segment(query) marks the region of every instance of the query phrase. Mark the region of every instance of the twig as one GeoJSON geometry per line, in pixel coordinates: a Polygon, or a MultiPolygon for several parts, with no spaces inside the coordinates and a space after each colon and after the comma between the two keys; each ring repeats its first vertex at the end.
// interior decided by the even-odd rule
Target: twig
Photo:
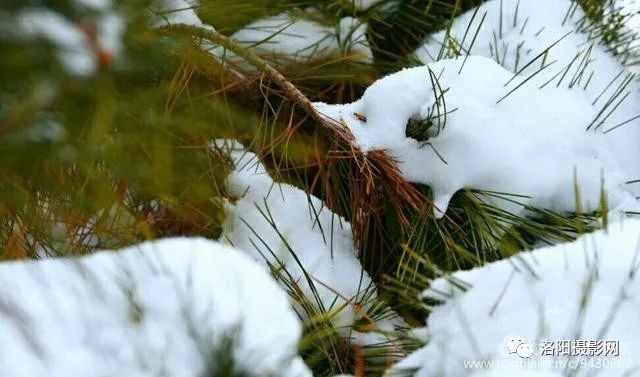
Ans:
{"type": "Polygon", "coordinates": [[[277,85],[282,89],[286,97],[303,109],[306,113],[323,126],[336,130],[337,122],[332,122],[316,111],[311,102],[299,89],[288,80],[282,74],[253,52],[228,37],[223,35],[216,31],[202,28],[185,24],[174,24],[165,26],[159,28],[160,31],[173,32],[180,34],[185,34],[208,40],[213,43],[231,51],[243,59],[248,63],[264,73],[277,85]]]}

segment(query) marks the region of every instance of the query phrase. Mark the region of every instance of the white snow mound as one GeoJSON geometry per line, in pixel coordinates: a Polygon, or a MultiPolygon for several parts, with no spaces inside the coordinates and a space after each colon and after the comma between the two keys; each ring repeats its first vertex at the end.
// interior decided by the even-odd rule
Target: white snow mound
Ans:
{"type": "MultiPolygon", "coordinates": [[[[231,244],[249,253],[254,260],[271,265],[278,269],[284,267],[291,279],[298,284],[306,298],[320,312],[330,312],[335,315],[331,320],[342,336],[353,337],[356,343],[369,344],[387,340],[383,334],[368,334],[352,331],[353,322],[362,316],[370,307],[363,302],[369,302],[377,297],[373,282],[358,260],[349,222],[326,207],[321,200],[292,185],[274,182],[255,154],[246,151],[240,143],[229,140],[217,140],[214,145],[229,154],[235,167],[227,179],[228,192],[238,200],[227,204],[227,215],[220,240],[231,244]],[[317,292],[320,300],[316,299],[312,285],[317,292]],[[309,275],[310,284],[304,272],[309,275]]],[[[397,327],[407,326],[402,320],[392,314],[388,318],[374,323],[379,332],[392,332],[397,327]]],[[[299,307],[295,307],[303,318],[306,313],[299,307]]]]}
{"type": "Polygon", "coordinates": [[[312,376],[297,354],[297,343],[301,333],[301,326],[284,293],[267,273],[239,251],[205,239],[175,238],[143,243],[115,252],[99,252],[83,258],[9,262],[0,265],[0,376],[101,376],[113,374],[132,376],[178,375],[182,376],[215,375],[223,354],[230,357],[237,370],[256,376],[273,375],[297,377],[312,376]]]}
{"type": "Polygon", "coordinates": [[[400,363],[388,374],[393,375],[403,369],[418,369],[416,376],[462,376],[470,371],[464,362],[489,360],[506,375],[523,375],[522,371],[536,372],[541,374],[555,372],[564,375],[562,365],[579,370],[578,376],[587,375],[598,365],[607,365],[602,370],[607,377],[629,375],[640,366],[640,284],[637,276],[640,265],[640,220],[629,220],[612,224],[608,230],[586,235],[571,243],[542,248],[529,253],[524,251],[513,257],[467,271],[458,271],[449,276],[436,279],[423,296],[444,303],[432,307],[427,323],[427,345],[400,363]],[[541,355],[544,340],[549,341],[577,340],[618,342],[618,355],[564,356],[541,355]],[[533,355],[510,353],[509,345],[519,345],[523,341],[533,348],[533,355]]]}
{"type": "MultiPolygon", "coordinates": [[[[406,180],[429,185],[433,191],[437,217],[442,216],[454,192],[466,188],[529,196],[523,203],[560,212],[574,212],[576,207],[575,184],[579,186],[583,210],[592,211],[600,208],[601,188],[606,188],[611,209],[629,198],[624,177],[603,134],[584,131],[597,112],[585,93],[553,86],[542,89],[526,83],[498,103],[508,93],[524,79],[518,77],[505,86],[513,78],[512,74],[488,58],[470,56],[461,71],[462,60],[445,60],[420,67],[406,69],[378,80],[367,89],[360,100],[346,105],[315,104],[316,109],[327,117],[343,122],[355,136],[355,141],[362,150],[385,149],[397,162],[406,180]],[[429,120],[432,124],[423,142],[407,136],[406,129],[410,120],[429,120]]],[[[507,202],[501,201],[496,205],[507,206],[507,202]]],[[[518,211],[520,207],[512,206],[511,211],[518,211]]]]}
{"type": "MultiPolygon", "coordinates": [[[[512,73],[520,72],[521,78],[518,82],[530,77],[528,87],[560,87],[573,89],[565,92],[565,99],[554,97],[554,101],[541,108],[528,107],[524,98],[520,104],[522,111],[512,116],[519,118],[535,116],[533,112],[559,112],[576,110],[574,98],[587,97],[594,109],[588,110],[589,118],[597,120],[592,127],[599,133],[605,133],[606,142],[613,146],[612,150],[628,181],[640,179],[638,144],[640,137],[640,82],[624,64],[638,64],[638,58],[614,57],[612,49],[599,39],[599,29],[592,25],[577,2],[572,0],[490,0],[456,18],[449,31],[443,30],[427,37],[424,44],[416,50],[416,55],[425,65],[440,59],[458,57],[458,67],[468,54],[490,58],[512,73]]],[[[640,11],[640,6],[637,1],[618,0],[612,4],[608,1],[605,12],[612,13],[611,8],[627,7],[619,14],[627,14],[640,11]]],[[[632,33],[640,34],[640,13],[629,17],[625,20],[624,39],[633,40],[632,33]]],[[[629,186],[634,192],[634,196],[640,196],[640,184],[633,184],[629,186]]],[[[574,127],[558,115],[559,126],[574,127]]],[[[639,48],[622,44],[617,49],[625,47],[631,52],[639,48]]],[[[544,89],[541,94],[546,96],[549,91],[544,89]]]]}

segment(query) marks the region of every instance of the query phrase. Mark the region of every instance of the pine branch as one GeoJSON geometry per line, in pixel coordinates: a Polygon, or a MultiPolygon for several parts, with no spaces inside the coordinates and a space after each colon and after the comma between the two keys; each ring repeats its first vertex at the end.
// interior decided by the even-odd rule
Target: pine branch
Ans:
{"type": "MultiPolygon", "coordinates": [[[[376,191],[372,188],[379,187],[381,182],[384,187],[394,187],[393,191],[387,193],[398,207],[402,207],[403,203],[414,209],[419,211],[426,207],[426,199],[421,192],[403,178],[397,167],[390,157],[382,151],[374,151],[367,153],[363,153],[352,143],[353,137],[347,127],[335,120],[328,118],[316,111],[308,97],[304,94],[280,72],[256,54],[232,39],[214,30],[183,24],[174,24],[158,28],[158,30],[169,34],[186,35],[207,40],[232,52],[264,74],[282,90],[285,97],[295,104],[337,138],[339,142],[349,146],[351,156],[357,164],[359,172],[365,178],[364,183],[367,192],[376,191]]],[[[401,223],[408,225],[408,218],[402,218],[401,223]]]]}
{"type": "Polygon", "coordinates": [[[316,111],[311,102],[302,92],[283,75],[259,56],[232,39],[216,31],[186,24],[175,24],[158,28],[162,31],[171,32],[205,39],[232,52],[260,71],[267,75],[272,81],[282,89],[286,97],[305,111],[306,113],[323,126],[335,131],[340,129],[340,127],[324,117],[316,111]]]}

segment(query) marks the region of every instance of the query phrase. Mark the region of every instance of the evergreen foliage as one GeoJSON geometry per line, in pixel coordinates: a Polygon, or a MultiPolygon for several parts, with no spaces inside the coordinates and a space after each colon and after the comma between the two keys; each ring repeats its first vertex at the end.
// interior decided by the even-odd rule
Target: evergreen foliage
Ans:
{"type": "MultiPolygon", "coordinates": [[[[362,12],[348,0],[203,0],[195,10],[204,22],[215,26],[216,32],[196,32],[195,28],[153,27],[162,14],[159,3],[148,0],[120,1],[106,12],[115,12],[124,20],[123,50],[115,55],[101,49],[94,35],[104,11],[80,6],[77,0],[32,0],[5,4],[0,9],[0,213],[0,260],[83,254],[102,248],[116,248],[142,240],[175,235],[194,235],[217,238],[225,214],[219,198],[227,197],[224,186],[228,162],[209,146],[213,138],[237,138],[264,160],[275,179],[293,184],[324,200],[328,207],[351,222],[363,266],[372,276],[385,299],[413,325],[423,322],[425,308],[414,298],[430,279],[450,271],[478,266],[539,244],[573,239],[576,235],[597,228],[599,213],[566,216],[530,207],[529,217],[516,216],[485,203],[476,191],[462,191],[456,195],[444,220],[433,217],[429,188],[405,182],[384,152],[362,153],[352,147],[347,136],[323,126],[304,105],[304,101],[348,102],[358,98],[370,83],[388,73],[415,63],[411,54],[428,33],[445,28],[456,15],[483,2],[470,0],[385,0],[362,12]],[[254,20],[288,11],[332,26],[343,16],[355,16],[369,24],[368,39],[374,53],[374,64],[365,64],[347,53],[311,62],[290,62],[269,66],[303,95],[295,99],[263,65],[250,69],[225,66],[200,47],[208,39],[216,43],[254,20]],[[24,36],[18,28],[16,14],[29,7],[44,7],[61,15],[87,33],[98,69],[90,75],[77,75],[66,68],[55,45],[45,38],[24,36]]],[[[344,342],[330,325],[331,313],[310,313],[300,351],[318,377],[350,372],[359,375],[377,375],[400,354],[406,354],[418,342],[397,340],[364,350],[344,342]]],[[[579,0],[589,17],[599,26],[590,32],[623,56],[629,37],[619,34],[621,19],[601,0],[579,0]]],[[[273,266],[273,275],[289,284],[289,294],[311,311],[286,273],[273,266]]],[[[424,139],[429,124],[409,124],[406,134],[424,139]]],[[[518,197],[508,193],[483,193],[517,203],[518,197]]],[[[213,363],[210,375],[228,375],[214,368],[234,368],[213,363]]],[[[211,356],[224,359],[217,350],[211,356]]]]}

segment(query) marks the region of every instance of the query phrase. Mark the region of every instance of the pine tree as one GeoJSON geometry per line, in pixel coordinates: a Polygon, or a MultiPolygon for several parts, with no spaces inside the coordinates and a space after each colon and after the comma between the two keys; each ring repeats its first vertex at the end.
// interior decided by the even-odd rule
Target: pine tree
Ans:
{"type": "MultiPolygon", "coordinates": [[[[350,135],[316,113],[310,102],[348,103],[359,98],[370,83],[386,74],[417,63],[412,53],[428,33],[447,28],[455,16],[484,2],[479,0],[382,0],[364,11],[349,0],[247,0],[202,0],[192,8],[202,21],[216,29],[190,25],[168,25],[163,21],[175,12],[162,1],[141,0],[129,1],[32,0],[3,5],[0,11],[0,226],[0,260],[88,254],[97,249],[117,248],[147,239],[178,235],[218,238],[226,214],[219,198],[231,199],[224,189],[230,162],[210,145],[214,138],[237,139],[258,155],[273,177],[321,198],[328,207],[351,222],[360,259],[387,301],[412,324],[422,323],[425,308],[414,299],[429,279],[450,271],[477,266],[533,247],[534,243],[571,240],[578,234],[595,229],[601,213],[562,215],[530,207],[530,216],[518,217],[483,202],[477,191],[467,190],[456,193],[445,220],[434,219],[429,187],[406,182],[391,157],[381,151],[363,153],[352,145],[350,135]],[[250,45],[238,43],[231,36],[249,23],[283,13],[334,27],[347,15],[368,24],[366,39],[374,54],[370,63],[348,48],[310,60],[278,59],[257,51],[269,38],[250,45]],[[219,45],[226,49],[223,59],[210,52],[219,45]]],[[[341,372],[380,373],[386,365],[362,365],[362,351],[338,338],[328,321],[307,324],[307,335],[301,347],[308,364],[321,376],[341,372]]],[[[600,37],[616,51],[625,37],[617,34],[623,20],[607,16],[605,0],[581,1],[582,6],[604,35],[600,37]]],[[[432,123],[410,123],[406,135],[421,140],[432,123]]],[[[379,354],[396,352],[397,348],[380,345],[379,354]]],[[[416,345],[408,341],[399,348],[408,350],[416,345]]],[[[505,192],[505,200],[518,200],[505,192]]]]}

